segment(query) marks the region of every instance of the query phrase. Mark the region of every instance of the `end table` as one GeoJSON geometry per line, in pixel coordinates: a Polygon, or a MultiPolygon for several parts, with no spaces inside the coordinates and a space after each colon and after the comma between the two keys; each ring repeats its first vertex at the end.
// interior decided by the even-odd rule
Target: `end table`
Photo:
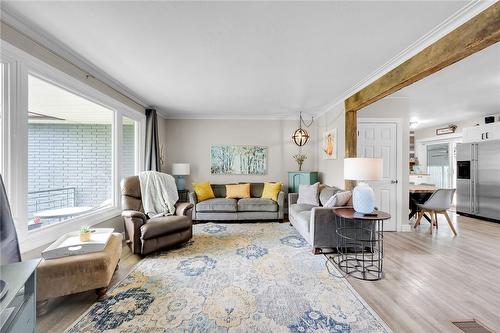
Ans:
{"type": "Polygon", "coordinates": [[[337,218],[337,226],[336,230],[337,240],[337,256],[333,258],[334,262],[343,273],[359,279],[372,281],[381,279],[383,276],[383,258],[384,254],[383,241],[383,222],[391,218],[390,214],[376,210],[373,216],[367,216],[357,213],[351,208],[338,208],[334,210],[337,218]]]}

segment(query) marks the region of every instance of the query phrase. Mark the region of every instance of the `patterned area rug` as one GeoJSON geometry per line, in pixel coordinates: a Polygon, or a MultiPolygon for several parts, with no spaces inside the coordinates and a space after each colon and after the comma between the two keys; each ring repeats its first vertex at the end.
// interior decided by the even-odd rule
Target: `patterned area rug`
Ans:
{"type": "Polygon", "coordinates": [[[223,224],[208,223],[194,226],[194,236],[191,242],[180,248],[150,256],[138,263],[134,270],[103,299],[94,304],[67,332],[146,332],[150,333],[189,332],[389,332],[387,326],[350,286],[345,280],[328,274],[323,256],[314,256],[305,240],[289,224],[267,223],[223,224]]]}

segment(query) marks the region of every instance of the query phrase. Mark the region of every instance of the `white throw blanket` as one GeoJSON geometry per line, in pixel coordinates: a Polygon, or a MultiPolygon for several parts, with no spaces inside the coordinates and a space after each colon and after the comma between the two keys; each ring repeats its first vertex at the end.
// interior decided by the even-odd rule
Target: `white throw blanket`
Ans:
{"type": "Polygon", "coordinates": [[[140,187],[144,212],[151,218],[160,216],[171,215],[175,213],[175,204],[178,200],[178,193],[174,177],[168,174],[154,171],[147,171],[139,173],[140,187]]]}

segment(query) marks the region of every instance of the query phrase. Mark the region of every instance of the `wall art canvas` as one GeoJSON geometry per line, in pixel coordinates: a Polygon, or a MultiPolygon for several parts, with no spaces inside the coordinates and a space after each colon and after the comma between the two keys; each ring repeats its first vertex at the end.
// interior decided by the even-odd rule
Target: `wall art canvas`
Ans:
{"type": "Polygon", "coordinates": [[[335,128],[331,130],[329,130],[324,132],[323,139],[323,144],[322,148],[323,152],[323,158],[326,159],[337,159],[337,152],[338,148],[337,139],[337,129],[335,128]]]}
{"type": "Polygon", "coordinates": [[[211,174],[218,175],[264,175],[267,170],[267,159],[268,147],[260,146],[234,145],[211,145],[211,174]]]}

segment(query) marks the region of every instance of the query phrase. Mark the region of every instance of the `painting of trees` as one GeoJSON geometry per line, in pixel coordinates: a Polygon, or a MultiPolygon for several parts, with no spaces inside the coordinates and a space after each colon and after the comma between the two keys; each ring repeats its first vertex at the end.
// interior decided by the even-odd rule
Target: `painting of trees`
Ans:
{"type": "Polygon", "coordinates": [[[218,174],[249,175],[263,175],[266,173],[267,163],[267,154],[268,148],[261,146],[248,146],[226,145],[211,145],[211,174],[218,174]]]}

